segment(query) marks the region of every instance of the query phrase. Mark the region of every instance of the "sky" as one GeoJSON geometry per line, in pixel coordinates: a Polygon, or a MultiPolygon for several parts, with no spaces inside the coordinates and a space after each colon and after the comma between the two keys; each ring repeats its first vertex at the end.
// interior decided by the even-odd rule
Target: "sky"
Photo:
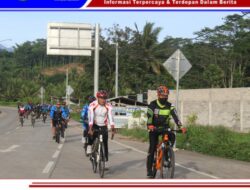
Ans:
{"type": "Polygon", "coordinates": [[[111,27],[115,24],[119,24],[122,28],[126,26],[130,27],[134,29],[134,25],[136,22],[141,31],[146,22],[154,22],[156,27],[163,27],[158,40],[161,41],[167,36],[189,38],[194,37],[193,32],[199,31],[205,27],[209,27],[211,28],[224,23],[223,18],[229,15],[241,12],[224,11],[188,12],[148,12],[106,12],[108,11],[100,12],[89,12],[85,11],[83,12],[0,12],[0,43],[6,47],[11,47],[16,45],[14,44],[21,44],[27,41],[33,41],[39,38],[46,38],[47,32],[47,24],[50,22],[62,22],[85,23],[89,23],[94,25],[98,22],[102,28],[106,28],[111,27]],[[12,39],[10,40],[4,40],[6,39],[12,39]]]}

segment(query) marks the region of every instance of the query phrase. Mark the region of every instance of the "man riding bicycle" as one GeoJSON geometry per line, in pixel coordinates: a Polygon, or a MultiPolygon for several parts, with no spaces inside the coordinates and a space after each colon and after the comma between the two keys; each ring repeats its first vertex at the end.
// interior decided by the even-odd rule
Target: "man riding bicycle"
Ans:
{"type": "Polygon", "coordinates": [[[62,113],[62,115],[64,127],[67,128],[70,117],[70,113],[65,101],[62,103],[62,107],[61,107],[63,115],[62,113]]]}
{"type": "Polygon", "coordinates": [[[84,106],[81,112],[81,119],[83,123],[82,126],[83,131],[82,142],[84,145],[85,148],[85,143],[88,143],[85,141],[89,141],[85,139],[89,138],[88,137],[88,132],[89,128],[88,121],[88,116],[89,104],[90,104],[97,99],[93,96],[89,96],[88,99],[88,101],[84,106]]]}
{"type": "MultiPolygon", "coordinates": [[[[181,127],[182,125],[177,115],[175,108],[168,100],[169,91],[167,87],[163,85],[162,85],[157,88],[157,93],[158,99],[151,102],[148,107],[147,115],[148,119],[147,121],[147,125],[149,132],[149,147],[147,159],[147,176],[149,177],[153,177],[152,166],[154,158],[154,153],[156,149],[158,142],[159,135],[163,135],[157,129],[169,128],[170,117],[171,115],[176,124],[182,131],[184,133],[186,132],[186,128],[181,127]]],[[[175,135],[174,133],[170,131],[168,135],[172,145],[174,145],[175,139],[175,135]]]]}
{"type": "Polygon", "coordinates": [[[55,106],[52,107],[50,112],[51,122],[51,127],[53,139],[55,139],[56,129],[56,125],[59,120],[60,124],[62,120],[63,111],[64,112],[62,108],[61,109],[61,105],[60,102],[57,102],[55,106]]]}
{"type": "Polygon", "coordinates": [[[108,96],[108,94],[105,90],[101,90],[96,93],[97,100],[93,102],[89,105],[89,134],[94,138],[89,138],[89,144],[87,148],[87,154],[92,152],[92,148],[91,146],[93,143],[98,134],[92,130],[102,128],[104,131],[103,140],[104,144],[105,156],[105,160],[107,163],[108,159],[108,130],[107,126],[109,121],[112,131],[113,134],[114,132],[114,121],[112,115],[112,108],[111,104],[107,103],[106,100],[108,96]]]}

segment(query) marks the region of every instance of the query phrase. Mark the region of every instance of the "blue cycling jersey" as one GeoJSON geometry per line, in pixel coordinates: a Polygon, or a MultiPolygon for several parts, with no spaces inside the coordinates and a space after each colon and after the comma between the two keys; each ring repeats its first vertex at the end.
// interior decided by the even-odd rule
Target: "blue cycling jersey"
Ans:
{"type": "Polygon", "coordinates": [[[83,128],[85,130],[89,129],[88,128],[88,122],[86,122],[88,119],[88,111],[89,105],[87,104],[85,104],[81,112],[81,118],[83,121],[82,129],[83,128]]]}
{"type": "MultiPolygon", "coordinates": [[[[55,114],[57,110],[57,107],[56,106],[52,106],[50,113],[50,118],[52,119],[56,119],[58,118],[54,118],[58,115],[56,114],[55,114]]],[[[59,109],[60,109],[62,118],[65,119],[67,118],[67,114],[64,109],[63,110],[61,106],[59,109]]]]}

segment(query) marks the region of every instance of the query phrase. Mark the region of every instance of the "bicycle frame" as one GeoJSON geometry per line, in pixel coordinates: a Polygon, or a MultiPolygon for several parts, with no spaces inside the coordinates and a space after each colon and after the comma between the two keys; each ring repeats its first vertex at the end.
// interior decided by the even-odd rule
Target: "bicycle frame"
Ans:
{"type": "Polygon", "coordinates": [[[99,166],[99,173],[101,178],[103,178],[104,174],[105,162],[105,154],[103,140],[103,129],[102,127],[98,127],[100,128],[94,130],[94,132],[98,132],[98,135],[93,145],[93,151],[91,160],[92,162],[94,173],[96,172],[97,166],[98,164],[99,166]]]}
{"type": "Polygon", "coordinates": [[[156,148],[155,155],[155,157],[153,165],[153,177],[155,177],[158,170],[160,170],[160,174],[161,178],[165,178],[164,175],[165,171],[163,170],[167,170],[166,178],[173,178],[174,174],[175,161],[173,149],[172,150],[171,144],[168,133],[171,131],[175,131],[177,130],[172,130],[168,128],[163,130],[162,139],[158,144],[156,148]]]}

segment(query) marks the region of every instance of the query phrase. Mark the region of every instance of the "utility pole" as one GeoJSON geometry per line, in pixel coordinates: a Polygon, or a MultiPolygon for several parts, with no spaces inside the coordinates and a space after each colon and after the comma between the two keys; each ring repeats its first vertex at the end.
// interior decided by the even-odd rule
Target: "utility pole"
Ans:
{"type": "Polygon", "coordinates": [[[116,73],[115,82],[115,97],[118,97],[118,56],[119,58],[118,52],[119,54],[118,49],[119,47],[118,42],[115,43],[116,47],[116,70],[115,75],[116,73]]]}

